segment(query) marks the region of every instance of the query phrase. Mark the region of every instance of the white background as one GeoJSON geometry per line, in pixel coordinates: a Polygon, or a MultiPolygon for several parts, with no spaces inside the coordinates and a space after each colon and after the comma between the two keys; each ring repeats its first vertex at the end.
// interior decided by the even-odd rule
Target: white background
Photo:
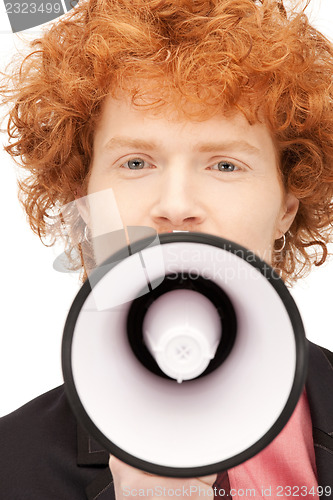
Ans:
{"type": "MultiPolygon", "coordinates": [[[[78,276],[59,273],[53,270],[54,250],[43,246],[37,237],[31,232],[17,198],[15,166],[10,158],[1,148],[0,155],[1,180],[0,185],[1,242],[0,247],[1,276],[0,341],[0,416],[8,413],[40,394],[62,383],[60,351],[63,325],[73,299],[79,288],[78,276]]],[[[301,311],[308,338],[317,343],[333,350],[333,303],[332,299],[333,261],[315,270],[307,279],[303,280],[291,291],[301,311]]],[[[2,70],[15,51],[21,44],[22,32],[19,36],[12,34],[3,3],[0,3],[0,56],[2,70]]],[[[311,21],[330,38],[333,39],[333,0],[312,0],[311,21]]],[[[29,33],[30,39],[39,34],[36,28],[29,33]]],[[[6,134],[0,134],[2,144],[6,139],[6,134]]]]}

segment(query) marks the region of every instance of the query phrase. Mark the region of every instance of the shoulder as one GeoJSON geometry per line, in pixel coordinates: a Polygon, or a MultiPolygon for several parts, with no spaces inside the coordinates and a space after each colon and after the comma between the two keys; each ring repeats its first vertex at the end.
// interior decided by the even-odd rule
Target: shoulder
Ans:
{"type": "Polygon", "coordinates": [[[317,346],[322,352],[325,356],[329,362],[332,368],[333,368],[333,352],[332,352],[326,348],[325,348],[321,346],[317,346]]]}
{"type": "Polygon", "coordinates": [[[1,418],[0,423],[1,443],[5,446],[12,447],[14,443],[18,441],[21,445],[26,444],[31,449],[38,448],[38,446],[44,439],[55,440],[55,434],[60,435],[68,434],[69,437],[76,426],[76,421],[69,407],[64,391],[64,387],[60,386],[36,398],[15,411],[1,418]]]}
{"type": "Polygon", "coordinates": [[[333,367],[333,352],[326,348],[318,345],[308,340],[309,352],[309,363],[310,371],[313,366],[322,366],[327,368],[330,372],[333,367]]]}
{"type": "MultiPolygon", "coordinates": [[[[15,500],[21,499],[23,492],[29,493],[29,498],[40,499],[71,498],[62,492],[60,495],[59,488],[63,487],[69,474],[75,477],[77,448],[76,437],[77,424],[67,402],[63,386],[52,390],[28,403],[12,413],[0,419],[0,468],[1,472],[0,497],[15,500]]],[[[77,498],[73,492],[72,499],[77,498]]]]}
{"type": "Polygon", "coordinates": [[[314,427],[320,429],[330,435],[333,431],[333,400],[332,396],[333,388],[333,353],[329,350],[325,348],[309,342],[309,356],[308,373],[306,386],[310,407],[311,414],[314,427]]]}
{"type": "Polygon", "coordinates": [[[309,342],[309,365],[307,382],[306,386],[313,428],[313,440],[316,456],[316,460],[318,475],[318,484],[325,486],[332,484],[333,458],[333,400],[332,396],[333,390],[333,355],[331,351],[325,348],[309,342]]]}

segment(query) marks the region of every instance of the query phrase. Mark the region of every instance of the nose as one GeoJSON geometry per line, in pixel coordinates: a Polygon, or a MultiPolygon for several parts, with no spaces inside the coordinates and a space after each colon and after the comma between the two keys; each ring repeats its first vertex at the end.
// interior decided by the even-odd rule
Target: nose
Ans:
{"type": "Polygon", "coordinates": [[[158,228],[159,232],[166,232],[175,229],[193,231],[199,230],[199,227],[203,222],[205,218],[205,212],[201,200],[200,184],[180,165],[176,165],[166,170],[161,176],[159,185],[155,194],[154,192],[154,200],[151,211],[151,215],[154,225],[158,228]]]}

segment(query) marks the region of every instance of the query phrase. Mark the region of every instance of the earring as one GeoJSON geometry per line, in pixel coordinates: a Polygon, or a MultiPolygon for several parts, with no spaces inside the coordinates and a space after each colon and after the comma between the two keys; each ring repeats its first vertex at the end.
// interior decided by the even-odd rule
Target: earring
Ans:
{"type": "Polygon", "coordinates": [[[89,243],[88,233],[89,227],[88,229],[88,225],[85,225],[84,232],[83,237],[84,235],[83,241],[87,241],[85,242],[89,243]]]}
{"type": "Polygon", "coordinates": [[[286,243],[286,237],[284,233],[282,236],[282,240],[283,239],[281,248],[277,249],[275,249],[275,252],[278,253],[282,252],[284,250],[286,243]]]}

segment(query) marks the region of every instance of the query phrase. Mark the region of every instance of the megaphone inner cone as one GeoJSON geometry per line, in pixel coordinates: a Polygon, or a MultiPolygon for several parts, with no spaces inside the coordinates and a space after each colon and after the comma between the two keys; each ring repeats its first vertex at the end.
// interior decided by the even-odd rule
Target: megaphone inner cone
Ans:
{"type": "Polygon", "coordinates": [[[206,375],[220,366],[229,354],[235,341],[237,326],[235,311],[230,300],[223,290],[215,283],[202,277],[194,279],[189,276],[183,274],[178,278],[170,275],[166,276],[162,284],[148,294],[143,294],[134,300],[128,313],[127,328],[128,339],[134,354],[147,369],[160,376],[173,379],[182,382],[206,375]]]}

